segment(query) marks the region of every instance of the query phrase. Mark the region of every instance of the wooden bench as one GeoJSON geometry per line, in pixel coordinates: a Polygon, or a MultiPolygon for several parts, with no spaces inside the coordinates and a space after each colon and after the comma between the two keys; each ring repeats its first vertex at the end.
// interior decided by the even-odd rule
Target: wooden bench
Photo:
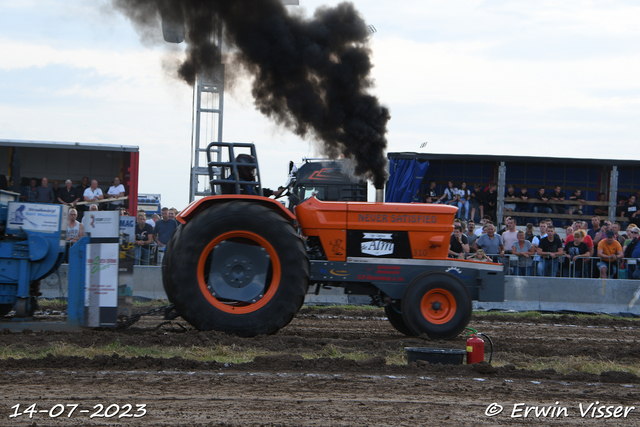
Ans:
{"type": "MultiPolygon", "coordinates": [[[[602,206],[608,209],[609,205],[609,202],[593,201],[583,201],[585,202],[569,200],[558,201],[550,200],[546,202],[538,199],[529,199],[525,201],[520,198],[504,198],[504,204],[511,203],[546,204],[553,204],[569,206],[602,206]]],[[[542,217],[554,219],[572,219],[589,220],[596,215],[563,214],[559,214],[540,212],[508,212],[504,211],[503,216],[522,217],[542,217]]],[[[615,221],[622,222],[627,222],[630,220],[625,217],[614,217],[615,221]]],[[[601,221],[608,220],[610,217],[603,215],[598,215],[601,221]]]]}

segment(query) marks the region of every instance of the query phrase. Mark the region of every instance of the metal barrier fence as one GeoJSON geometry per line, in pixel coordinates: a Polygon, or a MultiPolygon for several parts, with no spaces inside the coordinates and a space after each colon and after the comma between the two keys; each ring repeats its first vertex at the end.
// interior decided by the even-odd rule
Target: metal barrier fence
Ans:
{"type": "Polygon", "coordinates": [[[135,246],[134,257],[134,265],[148,265],[153,266],[158,265],[162,265],[162,260],[164,255],[165,247],[159,248],[155,242],[146,247],[140,246],[135,246]]]}
{"type": "Polygon", "coordinates": [[[626,258],[614,261],[605,261],[598,257],[579,257],[572,261],[569,256],[565,255],[554,258],[542,258],[537,255],[530,257],[506,254],[502,258],[497,254],[488,254],[494,261],[503,264],[505,268],[505,275],[510,276],[584,278],[632,279],[640,279],[640,270],[639,266],[640,259],[626,258]]]}
{"type": "MultiPolygon", "coordinates": [[[[162,265],[162,261],[166,247],[159,248],[155,242],[147,246],[149,247],[147,248],[135,245],[132,250],[124,250],[124,258],[134,258],[134,265],[144,265],[151,266],[162,265]]],[[[69,241],[66,244],[66,251],[64,263],[68,263],[68,257],[69,249],[72,245],[69,241]]],[[[123,256],[121,253],[121,259],[123,256]]]]}

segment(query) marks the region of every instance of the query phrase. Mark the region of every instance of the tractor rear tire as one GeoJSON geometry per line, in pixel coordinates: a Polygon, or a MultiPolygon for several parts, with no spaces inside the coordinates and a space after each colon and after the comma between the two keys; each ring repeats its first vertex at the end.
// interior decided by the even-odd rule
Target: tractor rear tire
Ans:
{"type": "Polygon", "coordinates": [[[456,277],[448,273],[430,272],[418,276],[406,287],[402,300],[402,312],[404,321],[409,328],[420,335],[425,334],[432,339],[451,339],[459,335],[469,323],[472,312],[472,301],[466,286],[456,277]]]}
{"type": "Polygon", "coordinates": [[[291,224],[272,209],[252,201],[232,201],[213,206],[201,212],[186,224],[177,228],[169,242],[163,262],[163,284],[168,297],[179,314],[198,330],[214,330],[245,337],[275,333],[290,322],[303,304],[309,281],[309,264],[303,243],[291,224]],[[262,280],[244,279],[251,276],[263,278],[262,280]]]}
{"type": "Polygon", "coordinates": [[[385,313],[389,321],[394,328],[399,332],[409,337],[413,337],[418,335],[408,327],[403,318],[402,312],[393,304],[389,303],[384,308],[385,313]]]}

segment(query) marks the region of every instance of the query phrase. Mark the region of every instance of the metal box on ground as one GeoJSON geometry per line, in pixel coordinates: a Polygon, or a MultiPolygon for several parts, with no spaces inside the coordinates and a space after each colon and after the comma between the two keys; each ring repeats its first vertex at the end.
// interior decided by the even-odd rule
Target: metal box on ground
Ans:
{"type": "Polygon", "coordinates": [[[405,348],[407,356],[407,364],[420,360],[432,363],[439,363],[445,365],[459,365],[463,363],[464,357],[466,354],[466,350],[450,349],[426,348],[415,347],[413,348],[405,348]]]}

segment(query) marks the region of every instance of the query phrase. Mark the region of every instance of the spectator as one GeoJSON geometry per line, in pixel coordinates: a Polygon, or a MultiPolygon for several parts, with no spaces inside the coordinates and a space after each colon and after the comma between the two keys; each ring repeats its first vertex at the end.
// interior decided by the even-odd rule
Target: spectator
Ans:
{"type": "Polygon", "coordinates": [[[137,217],[137,221],[135,229],[135,265],[149,265],[150,253],[149,246],[153,241],[153,229],[150,225],[146,223],[146,215],[144,211],[139,211],[137,217]]]}
{"type": "Polygon", "coordinates": [[[483,249],[478,249],[472,256],[467,259],[469,259],[478,261],[489,262],[493,262],[493,260],[488,256],[486,254],[483,249]]]}
{"type": "MultiPolygon", "coordinates": [[[[569,200],[574,201],[585,202],[584,196],[582,195],[582,191],[579,189],[575,189],[569,197],[569,200]]],[[[583,215],[583,206],[581,205],[571,205],[569,209],[569,214],[571,214],[575,213],[579,215],[583,215]]]]}
{"type": "Polygon", "coordinates": [[[37,201],[38,194],[37,189],[37,181],[35,178],[31,178],[29,182],[29,186],[22,189],[20,197],[22,201],[31,203],[37,201]]]}
{"type": "Polygon", "coordinates": [[[638,242],[640,234],[640,229],[633,224],[631,224],[627,229],[627,233],[628,237],[623,246],[624,258],[634,258],[633,253],[638,242]]]}
{"type": "MultiPolygon", "coordinates": [[[[595,251],[594,243],[593,242],[592,237],[587,234],[584,239],[583,241],[589,246],[590,252],[590,257],[594,257],[595,251]]],[[[585,231],[586,232],[588,232],[588,223],[585,221],[581,221],[581,229],[585,231]]],[[[587,263],[591,262],[590,258],[588,261],[587,259],[587,263]]]]}
{"type": "Polygon", "coordinates": [[[618,195],[617,199],[617,203],[615,209],[615,217],[619,217],[623,216],[625,206],[627,205],[629,198],[627,197],[622,195],[618,195]]]}
{"type": "Polygon", "coordinates": [[[495,228],[493,224],[488,224],[486,228],[487,233],[480,236],[476,241],[476,253],[478,249],[483,249],[485,253],[492,257],[493,260],[497,262],[499,256],[501,259],[504,255],[504,244],[503,240],[501,236],[495,233],[495,228]]]}
{"type": "Polygon", "coordinates": [[[169,212],[169,218],[175,220],[178,214],[178,212],[176,208],[172,207],[171,209],[170,207],[168,214],[169,212]]]}
{"type": "Polygon", "coordinates": [[[518,256],[517,269],[518,267],[517,276],[531,276],[534,252],[533,244],[525,238],[525,232],[521,230],[517,232],[517,240],[512,244],[511,249],[512,254],[518,256]]]}
{"type": "Polygon", "coordinates": [[[458,191],[458,200],[457,205],[459,209],[457,215],[460,219],[462,216],[462,209],[464,208],[465,219],[469,221],[470,215],[470,191],[467,187],[467,183],[463,181],[458,191]]]}
{"type": "Polygon", "coordinates": [[[526,226],[525,235],[525,239],[533,243],[533,240],[535,236],[534,232],[534,228],[532,223],[527,223],[526,226]]]}
{"type": "Polygon", "coordinates": [[[156,223],[153,233],[154,239],[158,245],[158,247],[162,249],[165,248],[178,225],[176,219],[169,219],[169,208],[163,207],[161,211],[162,219],[156,223]]]}
{"type": "Polygon", "coordinates": [[[492,221],[496,219],[497,195],[497,185],[494,183],[490,183],[488,191],[484,193],[483,201],[484,211],[485,216],[489,216],[492,221]]]}
{"type": "MultiPolygon", "coordinates": [[[[516,197],[518,197],[517,193],[515,192],[515,188],[512,184],[507,187],[507,191],[505,194],[505,200],[504,209],[505,213],[511,212],[515,212],[517,206],[515,200],[516,197]]],[[[511,246],[507,246],[508,249],[511,246]]]]}
{"type": "Polygon", "coordinates": [[[598,216],[594,216],[591,221],[592,223],[592,229],[587,231],[587,235],[594,239],[596,235],[600,230],[600,219],[598,216]]]}
{"type": "Polygon", "coordinates": [[[54,203],[55,199],[54,192],[52,187],[48,185],[48,179],[44,176],[41,181],[41,185],[36,189],[37,193],[37,197],[36,201],[39,203],[54,203]]]}
{"type": "Polygon", "coordinates": [[[59,203],[58,200],[60,187],[59,189],[59,183],[58,181],[54,181],[52,185],[53,193],[54,195],[54,199],[53,203],[59,203]]]}
{"type": "Polygon", "coordinates": [[[450,246],[448,254],[450,258],[464,258],[469,252],[469,243],[467,238],[465,234],[463,234],[461,226],[458,225],[454,227],[454,231],[450,239],[450,246]]]}
{"type": "Polygon", "coordinates": [[[83,224],[77,221],[78,214],[76,209],[70,208],[68,214],[69,218],[67,226],[66,237],[66,241],[71,244],[75,243],[84,236],[84,229],[83,224]]]}
{"type": "Polygon", "coordinates": [[[555,233],[555,229],[553,225],[547,224],[546,233],[547,231],[547,236],[540,239],[540,242],[537,251],[543,262],[544,276],[551,277],[556,277],[560,257],[564,254],[561,240],[555,233]]]}
{"type": "MultiPolygon", "coordinates": [[[[65,182],[65,187],[60,189],[58,195],[58,199],[57,199],[60,204],[64,204],[75,207],[77,203],[80,199],[81,195],[76,193],[77,189],[72,186],[72,182],[69,178],[65,182]]],[[[76,214],[77,216],[77,209],[76,214]]]]}
{"type": "Polygon", "coordinates": [[[596,233],[594,238],[593,239],[594,244],[597,248],[598,246],[600,241],[605,240],[606,238],[607,233],[611,230],[611,222],[608,220],[604,220],[603,224],[598,233],[596,233]]]}
{"type": "MultiPolygon", "coordinates": [[[[626,234],[626,239],[624,244],[623,247],[624,248],[630,244],[630,243],[634,238],[635,237],[634,232],[638,228],[635,224],[631,224],[627,227],[626,234]]],[[[630,258],[630,256],[626,256],[626,252],[625,254],[625,258],[630,258]]]]}
{"type": "Polygon", "coordinates": [[[640,238],[640,228],[639,228],[632,224],[627,230],[627,232],[629,239],[625,242],[624,251],[624,258],[631,258],[636,260],[636,263],[627,263],[627,277],[636,279],[640,279],[640,266],[638,263],[638,258],[640,258],[640,245],[638,245],[640,238]]]}
{"type": "Polygon", "coordinates": [[[568,236],[573,236],[574,230],[574,229],[572,225],[570,225],[566,227],[565,232],[565,239],[560,239],[563,241],[563,245],[566,245],[566,238],[568,238],[568,236]]]}
{"type": "Polygon", "coordinates": [[[623,251],[619,242],[615,238],[614,231],[610,230],[606,232],[606,237],[598,243],[598,256],[601,260],[597,265],[600,271],[600,277],[605,278],[607,277],[612,278],[617,274],[617,266],[618,260],[623,258],[623,251]]]}
{"type": "Polygon", "coordinates": [[[90,204],[89,211],[98,211],[99,209],[98,210],[98,205],[96,204],[92,204],[91,206],[90,204]]]}
{"type": "MultiPolygon", "coordinates": [[[[114,199],[124,197],[125,193],[125,188],[121,183],[119,177],[115,177],[114,180],[113,185],[108,188],[107,195],[107,199],[114,199]]],[[[108,210],[117,210],[124,206],[124,200],[117,200],[115,201],[110,201],[108,204],[108,210]]]]}
{"type": "MultiPolygon", "coordinates": [[[[89,182],[89,177],[83,177],[81,182],[76,188],[76,194],[82,202],[84,199],[84,193],[86,189],[90,187],[89,182]]],[[[85,205],[77,205],[78,215],[78,220],[81,222],[85,211],[89,210],[89,207],[85,205]]]]}
{"type": "Polygon", "coordinates": [[[84,176],[82,179],[80,184],[76,187],[80,192],[80,194],[83,194],[86,189],[90,187],[90,182],[88,177],[84,176]]]}
{"type": "MultiPolygon", "coordinates": [[[[533,210],[534,214],[540,212],[550,214],[552,210],[547,202],[550,200],[544,188],[540,188],[536,194],[535,194],[534,198],[545,203],[538,203],[534,204],[533,210]]],[[[534,218],[537,226],[539,223],[538,218],[534,218]]]]}
{"type": "Polygon", "coordinates": [[[544,266],[542,262],[542,258],[538,255],[537,256],[537,251],[541,240],[547,236],[546,230],[547,226],[546,222],[541,222],[539,225],[539,229],[540,235],[533,238],[532,243],[536,254],[533,259],[533,273],[538,276],[544,276],[544,266]]]}
{"type": "MultiPolygon", "coordinates": [[[[533,196],[528,192],[527,188],[523,186],[517,196],[523,201],[516,203],[516,212],[531,212],[530,205],[528,202],[533,196]]],[[[526,222],[527,218],[522,217],[521,219],[522,223],[526,222]]]]}
{"type": "MultiPolygon", "coordinates": [[[[91,186],[85,190],[83,195],[84,201],[89,202],[96,202],[99,200],[103,200],[104,196],[102,190],[98,186],[98,181],[94,179],[95,180],[91,180],[91,186]]],[[[96,206],[96,211],[98,207],[97,202],[89,205],[91,210],[91,206],[96,206]]]]}
{"type": "Polygon", "coordinates": [[[449,205],[453,205],[457,206],[458,198],[458,189],[454,185],[452,181],[448,181],[448,187],[444,190],[444,194],[438,201],[449,205]]]}
{"type": "Polygon", "coordinates": [[[572,238],[565,246],[565,252],[567,255],[566,261],[567,269],[566,269],[568,277],[576,277],[581,278],[586,276],[587,271],[585,268],[585,259],[591,256],[589,248],[584,241],[586,235],[585,231],[580,229],[576,231],[572,234],[572,238]]]}
{"type": "MultiPolygon", "coordinates": [[[[146,221],[146,223],[150,225],[153,229],[154,228],[156,223],[160,220],[160,216],[156,213],[152,214],[151,218],[146,221]]],[[[146,216],[146,213],[145,214],[146,216]]]]}
{"type": "Polygon", "coordinates": [[[482,204],[483,202],[483,192],[480,184],[475,184],[473,190],[470,194],[470,209],[471,207],[470,219],[475,220],[475,215],[477,209],[480,214],[480,218],[483,218],[484,214],[484,208],[482,204]]]}
{"type": "Polygon", "coordinates": [[[486,214],[482,220],[482,227],[476,228],[475,234],[479,237],[480,236],[483,234],[486,234],[486,230],[485,226],[489,224],[494,224],[486,214]]]}
{"type": "Polygon", "coordinates": [[[436,181],[432,180],[431,179],[430,184],[430,185],[427,196],[427,203],[429,198],[431,198],[432,203],[439,203],[439,202],[436,189],[436,181]]]}
{"type": "Polygon", "coordinates": [[[640,224],[640,213],[638,209],[638,205],[636,203],[636,196],[633,194],[631,194],[628,199],[627,203],[624,206],[622,212],[623,216],[627,218],[629,222],[634,224],[636,226],[640,224]]]}
{"type": "Polygon", "coordinates": [[[506,250],[509,254],[514,243],[518,241],[518,237],[517,236],[518,232],[515,226],[515,219],[511,217],[506,217],[506,229],[502,234],[503,242],[506,250]]]}
{"type": "Polygon", "coordinates": [[[588,235],[586,230],[587,226],[586,222],[582,221],[576,221],[573,225],[573,234],[567,235],[565,241],[565,245],[573,241],[574,237],[576,231],[583,230],[584,234],[582,242],[586,244],[589,249],[589,257],[594,257],[594,244],[591,236],[588,235]]]}
{"type": "Polygon", "coordinates": [[[625,242],[626,238],[621,235],[620,236],[621,224],[618,222],[614,222],[611,226],[611,230],[613,231],[615,235],[615,239],[623,246],[625,242]]]}
{"type": "Polygon", "coordinates": [[[10,178],[9,180],[8,191],[20,194],[21,189],[20,188],[15,182],[14,179],[10,178]]]}
{"type": "MultiPolygon", "coordinates": [[[[594,207],[594,214],[600,216],[608,216],[608,209],[606,205],[602,205],[602,206],[599,205],[594,207]]],[[[606,202],[606,194],[602,192],[598,194],[597,202],[606,202]]]]}
{"type": "Polygon", "coordinates": [[[550,200],[557,203],[551,203],[551,207],[554,214],[566,214],[567,212],[566,206],[558,203],[566,199],[565,193],[561,191],[561,186],[557,185],[554,190],[549,196],[550,200]]]}
{"type": "Polygon", "coordinates": [[[467,237],[469,243],[470,249],[474,247],[475,241],[476,241],[478,237],[475,233],[475,222],[471,219],[467,224],[467,232],[466,230],[465,234],[467,237]]]}
{"type": "MultiPolygon", "coordinates": [[[[631,258],[637,259],[640,258],[640,244],[637,244],[636,245],[631,252],[631,258]]],[[[640,228],[636,228],[634,231],[634,240],[636,240],[636,244],[640,239],[640,228]]],[[[637,265],[637,268],[640,268],[640,265],[637,265]]]]}

